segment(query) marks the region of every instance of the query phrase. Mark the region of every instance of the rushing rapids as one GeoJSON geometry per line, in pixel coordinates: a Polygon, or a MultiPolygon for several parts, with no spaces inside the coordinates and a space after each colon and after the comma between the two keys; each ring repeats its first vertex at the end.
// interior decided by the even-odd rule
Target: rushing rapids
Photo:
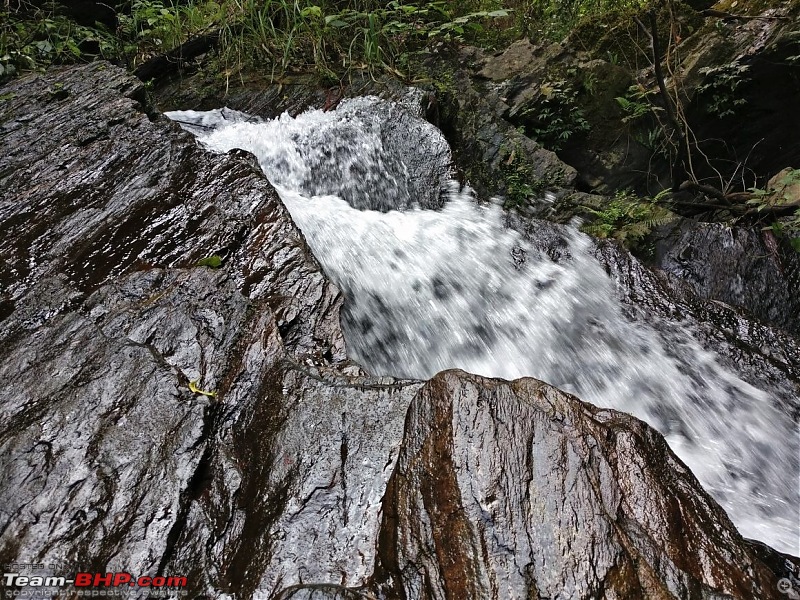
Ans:
{"type": "Polygon", "coordinates": [[[727,512],[745,536],[763,540],[779,550],[798,553],[797,493],[798,447],[796,424],[769,389],[757,389],[724,365],[691,334],[692,322],[663,322],[658,326],[632,319],[615,294],[615,284],[592,253],[592,240],[574,230],[566,230],[562,258],[555,260],[517,232],[504,226],[502,210],[491,204],[480,206],[468,191],[447,180],[447,144],[435,128],[408,115],[404,108],[368,97],[343,102],[336,111],[313,111],[264,122],[226,109],[204,113],[185,111],[169,113],[210,149],[221,152],[240,147],[253,153],[306,237],[321,264],[346,295],[345,328],[350,355],[374,373],[425,379],[444,369],[455,367],[483,375],[508,379],[532,375],[595,404],[625,410],[653,424],[727,512]],[[414,124],[419,141],[404,148],[392,143],[386,129],[400,118],[414,124]]]}

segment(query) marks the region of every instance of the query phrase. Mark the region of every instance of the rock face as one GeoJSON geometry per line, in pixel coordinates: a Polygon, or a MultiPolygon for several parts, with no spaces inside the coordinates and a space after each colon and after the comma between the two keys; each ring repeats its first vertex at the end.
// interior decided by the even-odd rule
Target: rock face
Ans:
{"type": "Polygon", "coordinates": [[[459,372],[445,372],[431,379],[411,402],[403,447],[385,497],[379,573],[391,598],[701,598],[723,593],[742,598],[777,595],[759,587],[772,576],[743,549],[732,528],[683,465],[669,451],[662,437],[643,423],[621,413],[594,408],[535,380],[525,379],[509,383],[486,380],[459,372]]]}
{"type": "Polygon", "coordinates": [[[687,220],[683,220],[656,243],[656,264],[665,271],[686,282],[701,296],[744,308],[757,318],[774,324],[796,335],[800,335],[800,256],[790,248],[784,248],[771,232],[687,220]]]}
{"type": "Polygon", "coordinates": [[[192,597],[355,598],[366,595],[413,598],[686,597],[780,598],[775,567],[771,572],[655,432],[631,417],[594,408],[532,379],[507,384],[449,371],[426,383],[368,376],[346,359],[339,322],[340,294],[325,278],[272,188],[246,154],[209,155],[175,125],[148,111],[142,86],[111,65],[93,64],[20,79],[0,90],[0,190],[2,312],[0,318],[0,555],[3,563],[64,563],[68,570],[126,571],[139,575],[186,575],[192,597]],[[210,255],[220,256],[221,269],[196,265],[210,255]]]}

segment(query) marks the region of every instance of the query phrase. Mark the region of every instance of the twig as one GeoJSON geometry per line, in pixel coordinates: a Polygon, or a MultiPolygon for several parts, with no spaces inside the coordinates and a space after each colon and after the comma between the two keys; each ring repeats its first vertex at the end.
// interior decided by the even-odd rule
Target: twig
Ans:
{"type": "Polygon", "coordinates": [[[791,18],[786,16],[765,16],[761,15],[757,16],[752,16],[728,13],[727,12],[713,9],[706,9],[700,12],[707,17],[712,17],[724,19],[745,20],[791,20],[791,18]]]}

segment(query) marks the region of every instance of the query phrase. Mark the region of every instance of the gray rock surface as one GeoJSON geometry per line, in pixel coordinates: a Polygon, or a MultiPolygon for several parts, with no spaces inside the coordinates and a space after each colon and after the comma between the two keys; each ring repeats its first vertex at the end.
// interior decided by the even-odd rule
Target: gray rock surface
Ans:
{"type": "Polygon", "coordinates": [[[341,296],[323,275],[271,186],[246,154],[212,155],[163,117],[147,118],[141,85],[114,67],[96,64],[19,80],[3,90],[10,98],[0,109],[4,154],[0,225],[3,229],[3,289],[8,312],[0,323],[3,406],[0,558],[3,562],[44,561],[146,574],[162,573],[171,560],[193,574],[208,564],[208,570],[192,579],[195,592],[234,584],[237,592],[258,586],[262,577],[274,577],[265,587],[278,587],[289,570],[288,584],[347,571],[350,585],[365,577],[376,535],[381,482],[389,477],[402,433],[402,418],[416,386],[364,377],[356,366],[347,366],[338,318],[341,296]],[[222,269],[192,266],[214,253],[222,257],[222,269]],[[295,568],[299,545],[311,572],[295,568]],[[339,364],[341,372],[318,371],[318,365],[339,364]],[[314,540],[325,530],[333,534],[326,545],[314,540]],[[191,393],[189,382],[217,396],[191,393]],[[101,132],[83,140],[86,130],[101,132]],[[276,551],[276,539],[289,539],[276,551]]]}
{"type": "Polygon", "coordinates": [[[779,597],[772,574],[745,550],[731,523],[654,430],[630,416],[613,411],[597,409],[534,379],[523,379],[508,383],[451,371],[438,374],[421,389],[410,406],[403,447],[385,498],[378,573],[390,598],[638,598],[779,597]]]}
{"type": "Polygon", "coordinates": [[[116,68],[100,63],[21,78],[0,90],[0,231],[2,306],[0,320],[0,563],[59,562],[76,569],[187,576],[192,597],[351,598],[375,597],[446,598],[643,597],[706,598],[724,592],[735,598],[778,598],[776,579],[656,433],[631,417],[591,407],[532,379],[507,384],[448,371],[427,383],[372,377],[347,361],[339,322],[340,296],[321,271],[276,195],[246,153],[212,155],[200,149],[190,135],[148,109],[142,86],[116,68]],[[220,255],[221,269],[197,266],[200,259],[220,255]]]}
{"type": "Polygon", "coordinates": [[[770,231],[761,231],[750,228],[730,227],[720,224],[682,220],[677,226],[670,228],[656,244],[656,264],[665,271],[687,283],[702,297],[716,300],[748,310],[753,316],[776,325],[796,335],[800,335],[800,256],[792,250],[784,248],[770,231]]]}

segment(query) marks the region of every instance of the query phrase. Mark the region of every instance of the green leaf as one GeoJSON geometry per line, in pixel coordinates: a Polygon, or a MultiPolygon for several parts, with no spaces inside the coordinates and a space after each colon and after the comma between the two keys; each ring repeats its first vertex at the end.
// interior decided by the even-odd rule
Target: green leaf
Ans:
{"type": "Polygon", "coordinates": [[[50,42],[46,40],[41,40],[43,41],[36,42],[35,45],[39,51],[43,54],[48,54],[53,50],[53,46],[50,42]]]}
{"type": "Polygon", "coordinates": [[[222,260],[220,256],[215,254],[205,258],[199,261],[195,266],[206,266],[215,269],[220,268],[222,264],[222,260]]]}
{"type": "Polygon", "coordinates": [[[302,17],[306,18],[311,16],[318,17],[322,17],[322,11],[321,7],[316,5],[312,5],[302,9],[300,13],[302,17]]]}

